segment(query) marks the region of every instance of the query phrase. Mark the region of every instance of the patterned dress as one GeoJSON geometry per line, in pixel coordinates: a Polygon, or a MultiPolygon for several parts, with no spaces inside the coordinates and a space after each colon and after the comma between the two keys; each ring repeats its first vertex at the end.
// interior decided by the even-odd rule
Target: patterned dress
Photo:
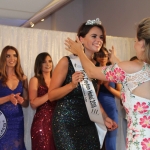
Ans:
{"type": "MultiPolygon", "coordinates": [[[[0,111],[5,115],[7,122],[7,128],[6,132],[0,139],[0,150],[26,150],[24,142],[24,119],[23,115],[22,106],[19,104],[16,105],[12,104],[13,103],[9,101],[5,103],[0,105],[0,111]]],[[[18,93],[22,93],[23,90],[23,86],[21,81],[19,81],[18,86],[17,85],[16,89],[12,90],[7,86],[3,86],[1,80],[0,83],[0,97],[8,96],[9,95],[13,93],[15,94],[18,93]]]]}
{"type": "MultiPolygon", "coordinates": [[[[99,142],[97,130],[94,123],[90,120],[86,107],[82,92],[80,85],[77,85],[79,86],[62,98],[58,100],[54,113],[53,122],[53,133],[56,146],[56,150],[100,150],[100,144],[99,142]]],[[[68,59],[68,72],[65,80],[63,84],[64,86],[72,81],[72,75],[75,71],[73,67],[69,57],[67,57],[68,59]]],[[[95,82],[95,80],[92,81],[95,82]]]]}
{"type": "Polygon", "coordinates": [[[135,73],[129,74],[128,74],[121,69],[117,64],[107,67],[103,68],[103,72],[108,80],[114,82],[122,83],[121,100],[122,98],[123,105],[126,111],[127,117],[128,126],[127,129],[126,148],[128,150],[150,150],[150,100],[145,98],[140,97],[133,94],[131,92],[143,83],[146,82],[150,80],[150,65],[149,65],[145,63],[144,64],[141,70],[135,73]]]}
{"type": "MultiPolygon", "coordinates": [[[[55,105],[56,107],[56,102],[52,102],[48,101],[46,102],[37,108],[36,113],[34,117],[31,129],[32,145],[32,150],[56,150],[54,143],[52,132],[52,116],[54,111],[55,105]]],[[[39,86],[38,91],[38,97],[45,95],[48,91],[48,89],[47,87],[39,86]]]]}

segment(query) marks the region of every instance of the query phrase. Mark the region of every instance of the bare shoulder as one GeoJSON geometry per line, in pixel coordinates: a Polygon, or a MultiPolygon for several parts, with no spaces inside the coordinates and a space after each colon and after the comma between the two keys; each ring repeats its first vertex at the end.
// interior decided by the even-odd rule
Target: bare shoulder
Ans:
{"type": "Polygon", "coordinates": [[[36,77],[32,77],[30,80],[30,82],[31,82],[34,83],[32,82],[36,83],[37,82],[38,84],[38,79],[36,77]]]}
{"type": "Polygon", "coordinates": [[[62,57],[58,63],[58,65],[68,65],[68,58],[66,57],[62,57]]]}
{"type": "Polygon", "coordinates": [[[60,70],[60,71],[64,70],[68,70],[68,58],[66,57],[64,57],[60,59],[54,70],[54,74],[55,72],[60,70]]]}
{"type": "Polygon", "coordinates": [[[134,73],[140,71],[142,68],[144,63],[140,61],[126,61],[118,63],[118,66],[123,69],[126,73],[134,73]]]}

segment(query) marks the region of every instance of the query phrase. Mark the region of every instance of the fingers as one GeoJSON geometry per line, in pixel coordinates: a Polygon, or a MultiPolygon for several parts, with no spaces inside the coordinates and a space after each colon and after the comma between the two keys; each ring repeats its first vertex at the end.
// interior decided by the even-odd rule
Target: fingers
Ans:
{"type": "Polygon", "coordinates": [[[76,37],[76,42],[79,43],[80,43],[79,37],[77,35],[76,37]]]}
{"type": "Polygon", "coordinates": [[[83,76],[82,72],[76,71],[72,76],[72,82],[75,86],[76,88],[78,85],[78,83],[82,81],[84,76],[83,76]]]}
{"type": "Polygon", "coordinates": [[[17,101],[16,96],[15,94],[11,94],[10,97],[10,101],[15,105],[17,105],[17,101]]]}
{"type": "Polygon", "coordinates": [[[20,95],[20,93],[17,93],[15,97],[16,97],[18,103],[21,104],[25,101],[24,100],[20,95]]]}
{"type": "Polygon", "coordinates": [[[17,105],[17,103],[21,104],[25,101],[24,100],[20,95],[22,93],[19,93],[15,94],[11,94],[10,97],[10,101],[15,105],[17,105]]]}

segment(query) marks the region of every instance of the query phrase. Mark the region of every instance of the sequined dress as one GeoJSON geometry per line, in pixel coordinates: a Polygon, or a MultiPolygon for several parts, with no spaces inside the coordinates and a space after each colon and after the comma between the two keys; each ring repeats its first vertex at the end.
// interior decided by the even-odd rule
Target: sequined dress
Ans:
{"type": "MultiPolygon", "coordinates": [[[[80,85],[76,88],[64,97],[58,100],[57,103],[54,113],[53,120],[53,130],[54,140],[56,145],[56,149],[59,150],[98,150],[100,149],[100,145],[97,132],[95,125],[92,121],[90,121],[87,111],[84,100],[80,85]]],[[[64,86],[72,81],[72,74],[75,72],[69,57],[67,57],[68,59],[68,72],[65,80],[63,84],[64,86]]]]}
{"type": "Polygon", "coordinates": [[[123,83],[122,84],[122,86],[121,97],[123,105],[126,111],[127,117],[127,123],[128,121],[127,129],[126,146],[126,150],[149,150],[150,148],[150,100],[145,98],[140,97],[133,94],[132,91],[142,84],[150,80],[150,65],[149,65],[145,63],[144,64],[141,70],[135,73],[129,74],[124,71],[116,64],[112,66],[104,68],[103,67],[103,72],[106,76],[107,79],[113,82],[123,83]]]}
{"type": "MultiPolygon", "coordinates": [[[[7,120],[7,128],[6,132],[2,138],[0,138],[0,150],[26,150],[24,142],[24,119],[23,115],[22,106],[19,104],[16,105],[16,106],[10,102],[10,101],[0,105],[0,111],[2,111],[5,116],[7,120]]],[[[7,86],[3,86],[1,80],[0,82],[0,97],[8,96],[9,95],[13,93],[15,94],[18,93],[22,93],[23,89],[23,86],[21,81],[19,81],[18,86],[13,90],[12,90],[7,86]]]]}
{"type": "MultiPolygon", "coordinates": [[[[33,122],[31,128],[32,146],[32,150],[56,150],[54,143],[52,132],[52,128],[51,130],[52,124],[52,118],[55,106],[56,106],[56,102],[52,102],[48,101],[46,102],[37,108],[36,113],[34,117],[33,122]]],[[[43,86],[39,86],[38,91],[38,97],[45,95],[48,91],[48,88],[43,86]]]]}

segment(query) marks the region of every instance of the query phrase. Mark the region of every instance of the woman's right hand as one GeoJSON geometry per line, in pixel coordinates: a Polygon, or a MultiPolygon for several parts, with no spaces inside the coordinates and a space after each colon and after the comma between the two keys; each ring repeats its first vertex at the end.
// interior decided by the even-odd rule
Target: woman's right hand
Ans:
{"type": "Polygon", "coordinates": [[[76,88],[78,86],[78,82],[81,82],[83,80],[83,76],[82,72],[78,71],[76,71],[72,76],[72,82],[71,83],[73,88],[76,88]]]}
{"type": "Polygon", "coordinates": [[[118,129],[118,127],[117,123],[112,120],[111,118],[107,117],[104,119],[104,122],[106,126],[109,131],[115,130],[117,127],[118,129]]]}
{"type": "Polygon", "coordinates": [[[12,93],[10,96],[10,101],[15,105],[17,105],[18,101],[17,103],[17,97],[16,99],[15,94],[12,93]]]}
{"type": "Polygon", "coordinates": [[[116,56],[116,52],[113,46],[112,45],[112,49],[109,49],[109,59],[112,64],[119,63],[120,61],[116,56]]]}

